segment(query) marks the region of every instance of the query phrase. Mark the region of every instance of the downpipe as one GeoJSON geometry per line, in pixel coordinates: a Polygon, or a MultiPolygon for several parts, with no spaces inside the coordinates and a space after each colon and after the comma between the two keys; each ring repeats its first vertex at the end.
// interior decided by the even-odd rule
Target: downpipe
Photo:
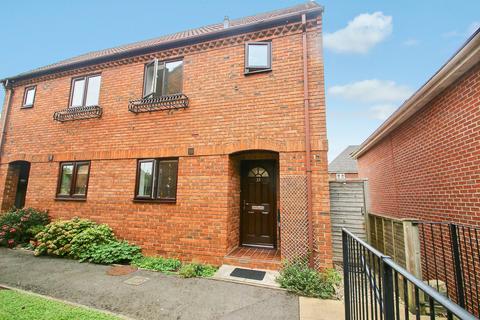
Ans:
{"type": "Polygon", "coordinates": [[[304,117],[305,139],[305,164],[307,183],[307,206],[308,228],[309,263],[310,268],[314,268],[314,260],[313,253],[314,255],[313,234],[313,221],[312,188],[311,150],[310,116],[309,111],[309,94],[308,69],[307,36],[306,15],[302,13],[302,33],[303,67],[304,100],[304,117]]]}

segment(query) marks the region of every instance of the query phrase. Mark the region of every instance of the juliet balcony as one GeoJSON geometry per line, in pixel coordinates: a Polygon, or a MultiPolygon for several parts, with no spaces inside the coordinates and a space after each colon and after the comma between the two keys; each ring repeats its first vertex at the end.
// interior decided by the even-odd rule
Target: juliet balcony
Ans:
{"type": "Polygon", "coordinates": [[[129,102],[128,110],[131,112],[136,114],[144,112],[163,111],[168,110],[183,109],[188,107],[189,101],[188,97],[182,93],[177,93],[179,94],[166,95],[158,97],[150,97],[141,99],[133,100],[129,102]]]}
{"type": "Polygon", "coordinates": [[[53,117],[55,121],[63,122],[70,121],[81,120],[95,118],[101,118],[103,110],[98,104],[93,106],[70,107],[63,110],[58,111],[54,112],[53,117]]]}

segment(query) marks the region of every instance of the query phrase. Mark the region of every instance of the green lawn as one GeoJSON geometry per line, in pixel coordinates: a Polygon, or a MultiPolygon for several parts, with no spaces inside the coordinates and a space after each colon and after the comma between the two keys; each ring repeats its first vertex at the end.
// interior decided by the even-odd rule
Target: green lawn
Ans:
{"type": "Polygon", "coordinates": [[[83,308],[73,306],[32,295],[11,290],[0,290],[0,320],[76,320],[80,319],[97,320],[118,320],[119,318],[113,316],[83,308]]]}

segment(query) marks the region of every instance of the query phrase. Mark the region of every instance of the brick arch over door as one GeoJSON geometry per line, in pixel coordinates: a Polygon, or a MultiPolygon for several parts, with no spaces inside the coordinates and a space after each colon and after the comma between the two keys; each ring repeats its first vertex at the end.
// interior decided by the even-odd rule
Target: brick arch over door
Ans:
{"type": "Polygon", "coordinates": [[[260,151],[275,153],[277,154],[277,160],[278,158],[278,152],[279,152],[285,149],[285,142],[279,141],[273,139],[255,138],[250,139],[246,139],[240,140],[236,142],[225,145],[224,150],[225,153],[231,155],[243,153],[250,153],[260,151]]]}

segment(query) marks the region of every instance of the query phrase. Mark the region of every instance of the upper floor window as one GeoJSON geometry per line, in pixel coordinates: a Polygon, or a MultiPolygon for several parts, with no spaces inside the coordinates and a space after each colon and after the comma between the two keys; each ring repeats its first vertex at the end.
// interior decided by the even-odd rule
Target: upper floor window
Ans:
{"type": "Polygon", "coordinates": [[[89,177],[90,165],[90,161],[77,161],[75,162],[62,162],[60,165],[60,169],[58,181],[57,194],[57,198],[86,198],[89,177]]]}
{"type": "Polygon", "coordinates": [[[29,108],[33,107],[34,102],[35,98],[36,90],[36,86],[31,86],[25,88],[23,103],[22,107],[25,108],[29,108]]]}
{"type": "Polygon", "coordinates": [[[145,65],[144,84],[144,91],[143,98],[153,97],[157,97],[174,94],[182,93],[183,87],[183,60],[175,61],[159,62],[156,58],[155,60],[145,65]]]}
{"type": "Polygon", "coordinates": [[[138,161],[137,167],[136,190],[135,199],[140,200],[156,200],[164,202],[176,202],[178,165],[178,159],[143,159],[138,161]]]}
{"type": "Polygon", "coordinates": [[[245,74],[267,71],[271,70],[271,42],[250,42],[245,44],[245,74]]]}
{"type": "Polygon", "coordinates": [[[72,81],[71,96],[70,103],[70,107],[94,106],[98,105],[100,89],[101,79],[101,75],[92,75],[83,77],[75,78],[72,81]]]}

